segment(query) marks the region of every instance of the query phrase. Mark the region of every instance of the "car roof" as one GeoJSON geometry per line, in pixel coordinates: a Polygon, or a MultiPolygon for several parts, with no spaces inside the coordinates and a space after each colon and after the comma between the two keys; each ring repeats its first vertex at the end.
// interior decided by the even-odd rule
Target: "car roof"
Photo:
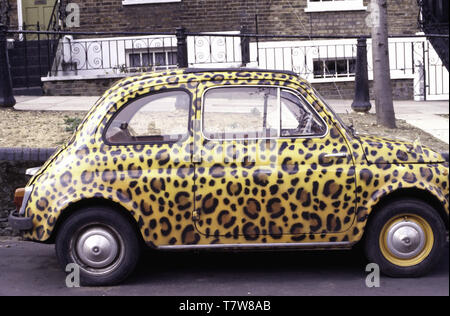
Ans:
{"type": "Polygon", "coordinates": [[[296,77],[300,76],[296,73],[292,71],[282,70],[272,70],[253,68],[186,68],[183,73],[195,73],[216,72],[243,72],[262,73],[266,73],[283,74],[296,77]]]}
{"type": "Polygon", "coordinates": [[[157,71],[139,74],[131,76],[124,78],[116,83],[116,86],[123,87],[128,85],[134,82],[149,79],[162,78],[170,76],[182,76],[188,74],[217,73],[244,73],[265,74],[269,73],[272,74],[283,75],[291,77],[302,80],[298,74],[292,71],[280,70],[271,70],[251,68],[177,68],[175,69],[161,70],[157,71]]]}

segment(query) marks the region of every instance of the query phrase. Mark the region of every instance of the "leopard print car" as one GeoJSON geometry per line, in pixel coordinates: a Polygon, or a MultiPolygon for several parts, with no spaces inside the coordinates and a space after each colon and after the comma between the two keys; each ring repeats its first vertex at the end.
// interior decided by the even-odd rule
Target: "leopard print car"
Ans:
{"type": "Polygon", "coordinates": [[[369,260],[379,263],[385,273],[391,275],[419,275],[430,269],[442,251],[449,214],[448,159],[423,145],[358,135],[345,125],[311,86],[293,73],[255,70],[215,70],[182,69],[134,76],[118,82],[97,101],[71,139],[55,153],[28,183],[20,214],[10,220],[30,220],[23,235],[28,239],[41,242],[55,242],[59,260],[64,264],[75,262],[81,266],[83,283],[98,285],[123,281],[137,262],[140,241],[155,249],[242,248],[297,248],[320,249],[350,248],[364,237],[369,260]]]}

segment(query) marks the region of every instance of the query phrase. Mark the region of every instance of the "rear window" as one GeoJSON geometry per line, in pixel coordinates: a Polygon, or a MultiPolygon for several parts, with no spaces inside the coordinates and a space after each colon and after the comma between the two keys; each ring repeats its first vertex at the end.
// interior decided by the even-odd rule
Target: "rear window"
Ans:
{"type": "Polygon", "coordinates": [[[109,125],[105,137],[107,142],[113,144],[127,144],[157,142],[176,142],[182,139],[188,135],[189,112],[191,101],[190,95],[184,91],[171,91],[169,92],[157,93],[136,99],[124,107],[113,119],[109,125]]]}

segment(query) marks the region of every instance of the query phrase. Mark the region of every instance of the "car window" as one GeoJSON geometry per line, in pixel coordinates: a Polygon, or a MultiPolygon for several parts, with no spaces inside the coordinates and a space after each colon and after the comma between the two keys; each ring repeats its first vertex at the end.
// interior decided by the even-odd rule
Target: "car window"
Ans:
{"type": "Polygon", "coordinates": [[[251,139],[265,137],[277,137],[279,134],[279,121],[278,88],[254,87],[225,87],[223,88],[215,88],[207,91],[204,97],[203,120],[203,133],[207,139],[251,139]]]}
{"type": "Polygon", "coordinates": [[[142,143],[149,142],[175,142],[180,140],[188,134],[189,111],[190,105],[190,97],[188,93],[184,91],[172,91],[170,92],[158,93],[137,99],[124,107],[113,119],[107,130],[105,137],[108,142],[114,144],[142,143]]]}
{"type": "Polygon", "coordinates": [[[326,130],[326,126],[317,114],[310,107],[305,100],[301,99],[292,93],[287,91],[282,91],[280,100],[281,102],[281,137],[301,137],[321,135],[325,134],[326,130]]]}

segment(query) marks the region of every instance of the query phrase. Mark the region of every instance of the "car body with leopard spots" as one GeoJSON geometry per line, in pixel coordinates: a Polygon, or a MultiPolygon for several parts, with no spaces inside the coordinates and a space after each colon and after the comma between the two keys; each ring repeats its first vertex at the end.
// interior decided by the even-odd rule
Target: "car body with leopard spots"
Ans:
{"type": "Polygon", "coordinates": [[[11,215],[10,222],[30,240],[56,244],[57,255],[62,265],[77,263],[81,268],[83,283],[97,285],[118,283],[126,278],[136,265],[142,245],[161,250],[222,249],[349,249],[364,238],[368,259],[380,265],[384,273],[394,276],[415,276],[423,274],[434,266],[444,246],[449,212],[449,157],[420,144],[359,135],[342,121],[311,85],[293,73],[243,69],[181,69],[139,75],[121,80],[108,90],[94,105],[74,134],[34,175],[25,189],[21,190],[17,211],[11,215]]]}

